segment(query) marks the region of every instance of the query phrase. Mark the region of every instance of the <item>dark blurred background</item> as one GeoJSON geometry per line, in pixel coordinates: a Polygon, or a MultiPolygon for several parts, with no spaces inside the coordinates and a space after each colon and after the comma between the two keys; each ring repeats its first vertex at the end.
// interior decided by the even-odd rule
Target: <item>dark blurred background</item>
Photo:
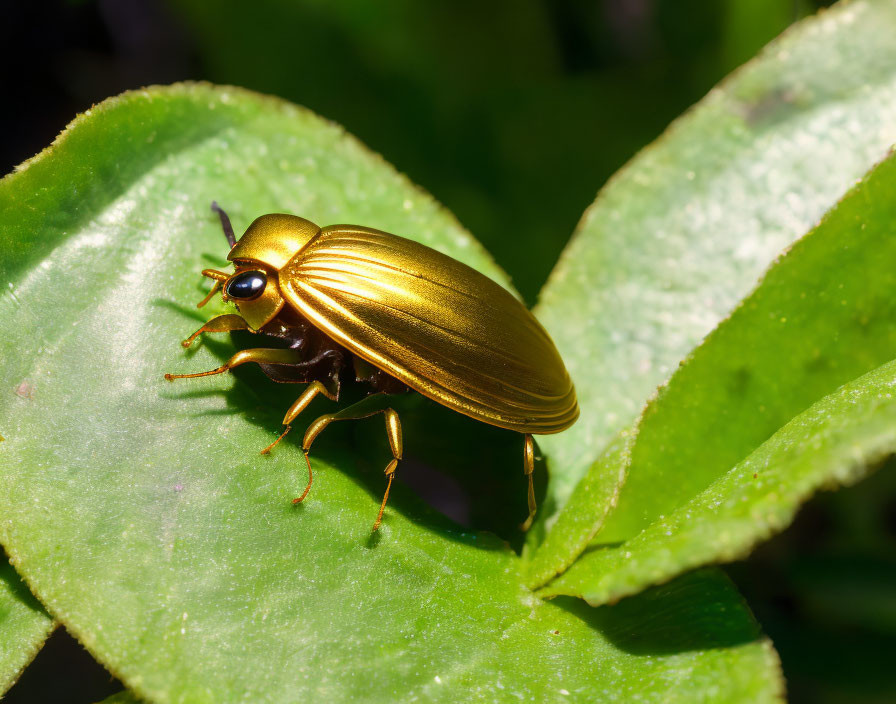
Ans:
{"type": "MultiPolygon", "coordinates": [[[[828,3],[811,0],[477,0],[368,2],[315,0],[72,0],[64,2],[0,0],[3,109],[0,113],[0,171],[6,172],[47,145],[76,113],[109,96],[142,85],[196,79],[235,84],[285,97],[341,124],[441,201],[485,244],[531,304],[583,212],[608,177],[718,81],[794,21],[828,3]]],[[[810,503],[791,530],[730,570],[781,654],[792,702],[895,701],[896,671],[890,663],[896,651],[896,483],[890,470],[857,487],[810,503]]],[[[7,702],[93,702],[119,685],[64,633],[57,633],[9,694],[7,702]]]]}
{"type": "Polygon", "coordinates": [[[1,170],[6,171],[47,145],[76,113],[125,89],[186,79],[231,83],[285,97],[341,124],[441,201],[493,252],[531,304],[582,212],[608,177],[718,81],[799,17],[817,9],[811,0],[458,0],[439,2],[400,0],[379,3],[319,0],[88,0],[63,2],[0,0],[4,8],[0,31],[4,59],[1,170]]]}

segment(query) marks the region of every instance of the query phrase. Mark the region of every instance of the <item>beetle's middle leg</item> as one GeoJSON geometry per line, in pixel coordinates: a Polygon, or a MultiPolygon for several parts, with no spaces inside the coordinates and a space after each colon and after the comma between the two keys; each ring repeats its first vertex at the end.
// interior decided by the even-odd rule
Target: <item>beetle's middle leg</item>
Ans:
{"type": "Polygon", "coordinates": [[[282,433],[270,444],[261,451],[261,454],[269,454],[272,449],[291,431],[292,427],[291,423],[311,402],[319,393],[334,401],[339,400],[321,381],[313,381],[306,388],[296,401],[291,405],[284,417],[282,424],[286,426],[282,433]]]}
{"type": "MultiPolygon", "coordinates": [[[[290,431],[292,422],[310,403],[319,393],[333,400],[337,400],[320,381],[312,381],[288,410],[284,418],[283,423],[286,427],[280,435],[268,446],[261,450],[261,454],[268,454],[290,431]]],[[[306,487],[300,497],[294,499],[293,504],[302,502],[309,493],[313,479],[312,467],[307,452],[303,451],[308,471],[308,479],[306,487]]]]}
{"type": "MultiPolygon", "coordinates": [[[[290,407],[285,414],[282,424],[286,426],[282,433],[272,443],[262,450],[260,454],[268,454],[292,429],[291,423],[311,402],[319,393],[333,401],[338,401],[339,389],[338,375],[343,363],[343,356],[338,350],[330,349],[325,349],[310,359],[289,367],[293,371],[300,370],[307,374],[318,372],[322,364],[330,364],[329,373],[322,378],[329,378],[332,386],[328,387],[320,377],[310,382],[298,399],[290,407]]],[[[267,368],[262,368],[272,378],[277,380],[276,376],[267,368]]],[[[309,488],[311,480],[311,470],[309,462],[309,488]]],[[[307,490],[302,497],[307,494],[307,490]]]]}
{"type": "Polygon", "coordinates": [[[396,469],[399,461],[402,457],[403,447],[402,430],[397,412],[389,406],[389,399],[385,393],[374,394],[355,404],[334,414],[327,414],[316,419],[307,429],[303,441],[303,450],[307,458],[311,445],[324,429],[334,421],[366,418],[380,413],[384,414],[387,435],[393,457],[383,472],[388,476],[387,485],[372,531],[376,531],[380,526],[396,469]]]}

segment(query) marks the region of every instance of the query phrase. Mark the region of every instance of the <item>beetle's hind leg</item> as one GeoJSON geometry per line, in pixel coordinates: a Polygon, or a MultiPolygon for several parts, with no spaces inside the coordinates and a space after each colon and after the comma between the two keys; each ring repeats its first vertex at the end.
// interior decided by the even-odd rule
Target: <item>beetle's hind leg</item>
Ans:
{"type": "Polygon", "coordinates": [[[529,513],[527,518],[521,526],[522,531],[527,531],[530,527],[533,521],[536,510],[536,504],[533,481],[534,463],[534,442],[531,434],[525,434],[524,447],[524,472],[528,479],[528,503],[529,513]]]}
{"type": "Polygon", "coordinates": [[[387,477],[387,485],[372,531],[376,531],[380,526],[398,463],[402,457],[403,447],[402,432],[399,418],[397,412],[389,406],[388,397],[384,394],[375,394],[339,412],[322,416],[317,419],[308,427],[303,440],[303,451],[307,457],[313,442],[328,425],[335,421],[366,418],[382,412],[385,418],[386,431],[393,457],[384,470],[387,477]]]}

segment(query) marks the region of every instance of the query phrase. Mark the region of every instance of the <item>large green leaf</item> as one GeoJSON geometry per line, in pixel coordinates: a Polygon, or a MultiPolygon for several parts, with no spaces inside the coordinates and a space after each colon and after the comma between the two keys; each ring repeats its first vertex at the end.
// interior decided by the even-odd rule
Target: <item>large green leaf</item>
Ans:
{"type": "Polygon", "coordinates": [[[23,669],[35,655],[54,627],[53,620],[28,591],[10,565],[6,563],[0,566],[0,696],[11,687],[23,669]]]}
{"type": "Polygon", "coordinates": [[[492,263],[450,217],[338,129],[292,106],[231,89],[177,86],[128,94],[103,104],[78,120],[55,146],[0,184],[0,261],[3,267],[2,317],[8,324],[0,378],[29,384],[30,403],[0,406],[0,427],[7,439],[0,451],[0,537],[37,596],[93,654],[141,698],[154,702],[456,699],[566,701],[569,694],[602,699],[768,701],[782,688],[774,654],[729,584],[715,574],[692,576],[618,607],[594,610],[578,601],[542,603],[523,585],[521,562],[505,543],[488,534],[462,530],[427,509],[399,484],[381,530],[372,537],[370,527],[384,484],[381,470],[389,454],[381,444],[355,441],[335,428],[315,450],[316,482],[308,501],[296,508],[290,501],[303,486],[301,454],[291,437],[267,458],[256,453],[273,438],[294,389],[274,384],[252,370],[173,387],[162,380],[163,371],[212,368],[233,350],[226,342],[206,343],[190,356],[177,343],[197,324],[191,304],[202,294],[196,270],[221,261],[225,243],[207,205],[213,197],[229,207],[239,229],[260,212],[298,211],[322,223],[353,220],[420,238],[499,277],[492,263]]]}
{"type": "MultiPolygon", "coordinates": [[[[536,586],[568,566],[597,531],[599,544],[622,543],[698,494],[804,408],[841,385],[896,356],[896,274],[889,264],[896,255],[896,154],[880,164],[829,213],[820,225],[790,250],[770,270],[756,290],[689,357],[649,404],[628,440],[632,451],[618,456],[611,446],[588,472],[564,508],[547,540],[536,550],[529,568],[531,585],[536,586]],[[606,488],[627,474],[628,480],[616,495],[606,488]],[[603,487],[604,504],[592,502],[594,487],[603,487]],[[607,516],[607,496],[612,496],[612,512],[607,516]]],[[[764,533],[757,523],[754,541],[764,533]]]]}
{"type": "MultiPolygon", "coordinates": [[[[641,548],[652,544],[643,537],[659,525],[664,532],[664,518],[707,490],[720,502],[727,498],[717,480],[798,413],[839,386],[896,357],[896,272],[890,264],[896,257],[896,159],[895,154],[876,167],[825,218],[819,226],[797,243],[772,267],[756,290],[696,349],[648,405],[639,422],[627,469],[628,477],[607,520],[598,514],[594,522],[599,544],[617,544],[621,554],[639,555],[629,547],[636,537],[641,548]]],[[[728,555],[721,526],[708,529],[707,540],[716,540],[720,559],[728,555]]],[[[611,462],[595,467],[599,475],[616,476],[626,471],[611,462]]],[[[746,541],[756,542],[769,532],[758,521],[746,541]]],[[[559,547],[545,542],[534,558],[548,549],[557,554],[559,547]]],[[[574,553],[582,542],[571,542],[566,547],[574,553]]],[[[769,488],[787,494],[787,486],[769,488]]],[[[556,525],[565,525],[565,509],[556,525]]],[[[684,558],[679,570],[693,564],[684,558]]],[[[575,496],[591,480],[591,472],[575,496]]],[[[567,554],[561,564],[569,564],[572,556],[567,554]]]]}
{"type": "Polygon", "coordinates": [[[611,180],[586,214],[541,295],[537,313],[555,338],[576,383],[583,414],[577,425],[565,433],[540,442],[551,460],[553,494],[560,506],[614,433],[632,423],[649,394],[673,372],[678,363],[752,288],[760,274],[785,246],[808,230],[851,184],[884,156],[896,139],[896,5],[886,0],[845,3],[795,26],[713,91],[611,180]]]}
{"type": "Polygon", "coordinates": [[[816,490],[854,483],[896,450],[896,360],[862,377],[826,397],[795,418],[749,456],[706,489],[622,545],[597,548],[585,554],[568,571],[542,590],[542,595],[580,595],[593,604],[601,604],[641,590],[645,585],[664,581],[692,567],[714,562],[730,561],[744,556],[756,543],[790,524],[798,507],[816,490]]]}
{"type": "Polygon", "coordinates": [[[753,294],[696,349],[648,405],[640,421],[627,481],[621,492],[617,508],[608,519],[599,537],[604,542],[627,539],[713,482],[804,408],[843,384],[896,357],[896,235],[896,158],[894,154],[870,172],[816,227],[773,266],[753,294]]]}
{"type": "MultiPolygon", "coordinates": [[[[649,701],[662,691],[662,702],[742,701],[747,702],[780,701],[783,688],[774,651],[768,641],[758,641],[755,624],[737,602],[738,596],[728,579],[720,571],[704,570],[648,591],[617,606],[592,609],[577,600],[559,598],[551,604],[564,618],[545,622],[542,609],[531,614],[537,634],[529,644],[556,664],[565,657],[564,626],[579,619],[604,634],[606,647],[596,667],[612,675],[583,689],[569,689],[566,670],[557,671],[558,680],[546,695],[538,692],[536,700],[574,701],[579,698],[589,701],[649,701]],[[767,677],[755,678],[753,668],[762,668],[767,677]],[[638,679],[660,677],[660,682],[646,684],[638,679]],[[687,676],[687,685],[676,684],[676,680],[687,676]]],[[[484,692],[476,688],[463,690],[462,698],[486,701],[519,700],[519,695],[510,682],[503,683],[494,669],[495,659],[531,657],[531,653],[517,651],[519,639],[511,634],[497,645],[498,652],[468,665],[486,676],[497,674],[496,687],[484,692]]],[[[457,701],[457,690],[451,690],[452,683],[440,677],[423,695],[424,700],[440,699],[444,688],[446,701],[457,701]]],[[[137,704],[139,700],[126,690],[106,699],[101,704],[137,704]]],[[[367,701],[380,698],[366,691],[360,698],[367,701]]]]}

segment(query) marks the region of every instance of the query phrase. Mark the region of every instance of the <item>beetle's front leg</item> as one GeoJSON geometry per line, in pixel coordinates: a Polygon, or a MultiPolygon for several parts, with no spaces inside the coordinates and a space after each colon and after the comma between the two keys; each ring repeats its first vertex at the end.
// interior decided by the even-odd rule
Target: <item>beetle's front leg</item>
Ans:
{"type": "Polygon", "coordinates": [[[251,348],[236,353],[223,365],[213,370],[190,374],[165,374],[165,379],[170,381],[181,378],[193,378],[214,375],[226,372],[233,368],[242,364],[253,362],[261,364],[289,364],[294,365],[302,362],[302,354],[300,350],[290,349],[262,348],[251,348]]]}
{"type": "Polygon", "coordinates": [[[387,434],[393,458],[386,467],[384,471],[388,478],[386,490],[376,519],[372,529],[375,532],[380,526],[396,469],[403,452],[403,442],[401,424],[397,413],[389,405],[389,397],[383,393],[372,395],[361,401],[337,413],[321,416],[308,427],[303,440],[303,451],[307,459],[312,444],[322,431],[334,421],[365,418],[380,413],[384,414],[387,434]]]}
{"type": "Polygon", "coordinates": [[[216,317],[210,320],[181,343],[184,348],[189,348],[193,341],[200,335],[204,333],[214,333],[229,332],[237,330],[248,330],[252,332],[247,322],[241,316],[234,314],[224,314],[216,317]]]}

